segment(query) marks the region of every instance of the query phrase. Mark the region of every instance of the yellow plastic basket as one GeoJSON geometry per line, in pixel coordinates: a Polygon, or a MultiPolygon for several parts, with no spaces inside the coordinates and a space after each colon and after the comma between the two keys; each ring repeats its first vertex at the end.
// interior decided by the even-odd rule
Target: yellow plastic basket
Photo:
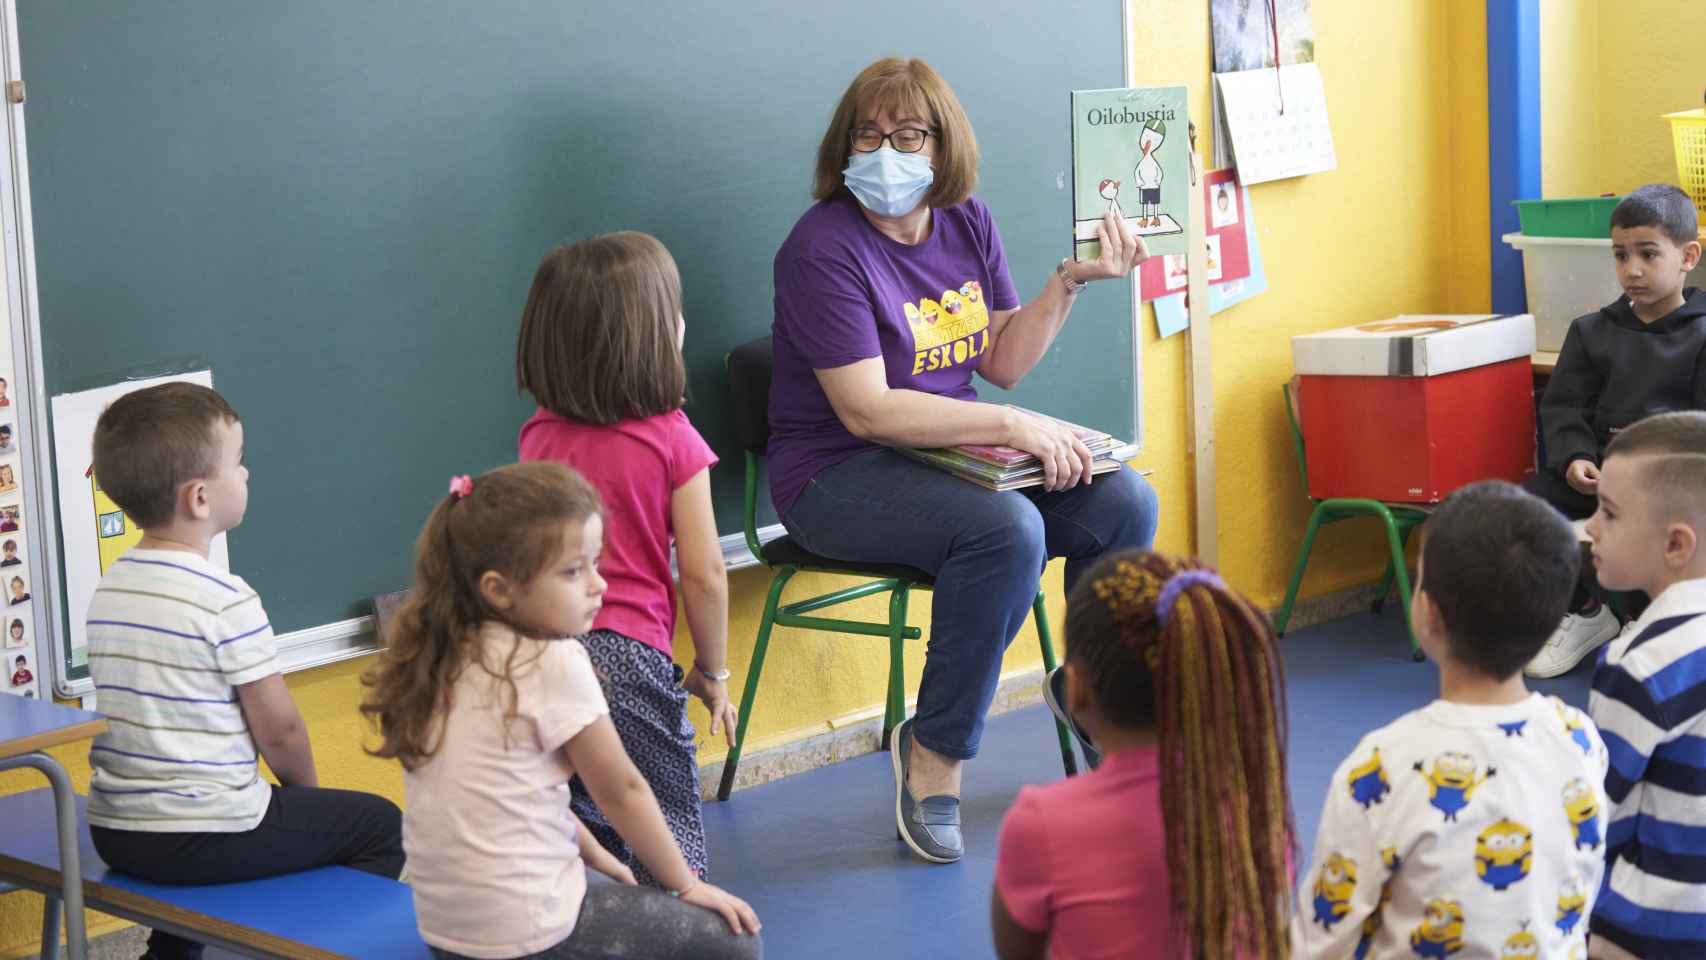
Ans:
{"type": "Polygon", "coordinates": [[[1679,184],[1691,197],[1697,209],[1706,210],[1706,108],[1664,115],[1671,123],[1675,147],[1679,184]]]}

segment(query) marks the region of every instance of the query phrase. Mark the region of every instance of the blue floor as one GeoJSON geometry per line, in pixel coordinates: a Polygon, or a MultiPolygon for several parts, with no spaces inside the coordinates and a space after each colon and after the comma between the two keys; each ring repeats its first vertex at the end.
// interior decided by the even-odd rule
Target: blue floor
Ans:
{"type": "MultiPolygon", "coordinates": [[[[883,752],[735,793],[730,802],[705,804],[713,879],[750,901],[763,921],[767,957],[830,960],[855,957],[960,958],[993,956],[987,920],[998,826],[1018,787],[1062,776],[1052,723],[1040,705],[995,718],[989,724],[979,759],[967,767],[962,804],[968,855],[957,865],[937,866],[920,863],[895,837],[890,756],[883,752]]],[[[1432,665],[1411,662],[1401,616],[1393,606],[1380,616],[1361,614],[1291,634],[1284,642],[1292,739],[1290,777],[1303,860],[1309,858],[1327,779],[1363,733],[1433,699],[1437,675],[1432,665]]],[[[1592,660],[1566,677],[1533,686],[1585,708],[1592,660]]]]}

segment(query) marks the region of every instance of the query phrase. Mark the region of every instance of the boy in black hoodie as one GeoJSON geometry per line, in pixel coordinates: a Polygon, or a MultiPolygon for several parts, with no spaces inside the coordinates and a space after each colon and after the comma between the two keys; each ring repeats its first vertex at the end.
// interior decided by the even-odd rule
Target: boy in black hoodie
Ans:
{"type": "MultiPolygon", "coordinates": [[[[1573,520],[1583,520],[1596,512],[1599,467],[1606,445],[1619,430],[1647,416],[1672,410],[1706,409],[1706,290],[1684,287],[1685,276],[1701,259],[1698,214],[1686,193],[1669,184],[1649,184],[1633,191],[1616,206],[1611,219],[1612,249],[1623,296],[1611,304],[1572,323],[1540,405],[1546,461],[1526,486],[1573,520]]],[[[1586,555],[1569,615],[1525,671],[1531,677],[1560,676],[1619,633],[1620,626],[1614,614],[1597,599],[1591,559],[1586,555]]]]}

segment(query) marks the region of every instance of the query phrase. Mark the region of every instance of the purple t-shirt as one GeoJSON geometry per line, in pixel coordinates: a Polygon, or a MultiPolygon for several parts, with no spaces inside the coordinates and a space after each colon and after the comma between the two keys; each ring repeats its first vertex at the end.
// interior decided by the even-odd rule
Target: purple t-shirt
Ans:
{"type": "Polygon", "coordinates": [[[839,421],[813,370],[835,368],[873,357],[883,357],[888,386],[968,400],[977,398],[970,378],[989,346],[989,313],[1020,306],[996,226],[986,206],[975,197],[953,207],[933,210],[931,234],[917,246],[904,245],[882,234],[866,220],[855,199],[843,192],[815,204],[801,217],[774,259],[774,370],[769,406],[771,495],[779,513],[785,516],[812,476],[873,445],[854,436],[839,421]]]}

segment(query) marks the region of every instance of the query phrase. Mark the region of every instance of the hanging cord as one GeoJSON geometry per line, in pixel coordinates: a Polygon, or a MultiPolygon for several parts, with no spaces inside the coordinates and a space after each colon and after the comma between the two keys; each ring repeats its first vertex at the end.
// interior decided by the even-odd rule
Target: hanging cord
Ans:
{"type": "Polygon", "coordinates": [[[1274,66],[1276,73],[1276,91],[1279,101],[1279,112],[1282,116],[1285,111],[1284,103],[1277,16],[1277,0],[1267,0],[1266,5],[1273,44],[1274,60],[1274,66]]]}

